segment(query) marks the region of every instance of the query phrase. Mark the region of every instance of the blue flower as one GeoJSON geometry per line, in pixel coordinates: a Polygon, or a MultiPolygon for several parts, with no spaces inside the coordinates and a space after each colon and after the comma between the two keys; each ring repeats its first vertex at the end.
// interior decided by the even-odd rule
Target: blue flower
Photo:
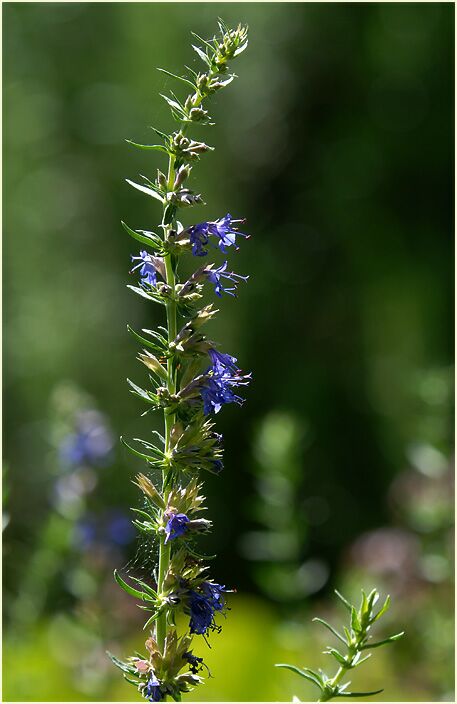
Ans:
{"type": "Polygon", "coordinates": [[[192,652],[185,652],[183,657],[189,664],[189,668],[191,673],[196,674],[203,669],[203,666],[207,668],[203,661],[203,658],[193,655],[192,652]]]}
{"type": "Polygon", "coordinates": [[[223,469],[223,462],[220,460],[213,460],[212,465],[213,465],[213,469],[212,470],[215,474],[219,474],[223,469]]]}
{"type": "Polygon", "coordinates": [[[240,220],[233,220],[229,213],[225,217],[221,218],[213,223],[211,223],[212,227],[210,233],[211,234],[218,237],[219,241],[218,245],[222,252],[226,253],[226,247],[233,246],[236,250],[239,249],[236,244],[236,236],[239,235],[248,238],[249,236],[238,231],[238,229],[233,227],[233,223],[244,222],[240,220]]]}
{"type": "Polygon", "coordinates": [[[206,416],[211,412],[218,413],[223,404],[234,402],[240,405],[243,403],[244,399],[234,393],[233,389],[239,386],[247,385],[250,380],[251,374],[243,375],[241,371],[236,365],[236,358],[226,354],[220,353],[216,350],[212,349],[208,353],[212,362],[212,366],[207,370],[201,388],[201,394],[204,406],[203,411],[206,416]]]}
{"type": "Polygon", "coordinates": [[[205,248],[209,243],[208,231],[211,223],[203,222],[189,228],[189,235],[192,248],[192,254],[195,256],[205,256],[208,252],[205,248]]]}
{"type": "Polygon", "coordinates": [[[205,635],[210,630],[219,630],[214,621],[214,615],[216,611],[223,611],[225,604],[225,600],[221,593],[227,591],[225,587],[216,583],[204,582],[199,587],[200,593],[193,590],[189,592],[188,604],[191,616],[189,625],[190,633],[205,635]]]}
{"type": "Polygon", "coordinates": [[[213,370],[217,373],[223,373],[229,371],[234,374],[241,372],[236,365],[238,359],[226,353],[222,353],[212,347],[208,352],[208,354],[211,360],[213,370]]]}
{"type": "Polygon", "coordinates": [[[162,700],[163,696],[162,692],[160,688],[160,683],[152,672],[145,688],[145,694],[147,698],[150,702],[157,702],[162,700]]]}
{"type": "Polygon", "coordinates": [[[238,231],[238,229],[233,227],[234,223],[244,222],[241,220],[233,220],[229,213],[226,216],[215,221],[206,221],[190,227],[187,231],[189,235],[193,256],[204,256],[209,252],[206,248],[209,242],[209,237],[212,236],[218,239],[217,245],[222,252],[226,253],[226,247],[233,246],[237,250],[236,239],[237,235],[247,238],[250,236],[238,231]]]}
{"type": "Polygon", "coordinates": [[[221,297],[223,292],[227,293],[230,295],[235,296],[235,292],[239,281],[246,281],[250,277],[240,275],[233,272],[226,272],[228,262],[226,260],[222,265],[215,269],[207,268],[206,273],[207,279],[214,284],[214,290],[217,296],[221,297]],[[235,285],[229,288],[225,288],[221,282],[221,279],[226,279],[233,282],[235,285]]]}
{"type": "Polygon", "coordinates": [[[151,255],[143,249],[137,257],[131,255],[132,261],[139,260],[139,263],[132,268],[131,273],[133,273],[136,269],[140,269],[141,284],[147,284],[151,286],[155,286],[157,282],[157,273],[153,263],[151,255]]]}
{"type": "Polygon", "coordinates": [[[182,535],[186,532],[188,524],[190,520],[185,514],[181,513],[175,514],[176,513],[171,513],[167,515],[171,516],[170,517],[165,527],[166,535],[165,543],[172,539],[176,538],[182,535]]]}
{"type": "Polygon", "coordinates": [[[210,604],[215,611],[222,611],[225,605],[225,599],[223,596],[223,592],[227,592],[225,586],[212,582],[203,582],[200,587],[204,593],[210,604]]]}

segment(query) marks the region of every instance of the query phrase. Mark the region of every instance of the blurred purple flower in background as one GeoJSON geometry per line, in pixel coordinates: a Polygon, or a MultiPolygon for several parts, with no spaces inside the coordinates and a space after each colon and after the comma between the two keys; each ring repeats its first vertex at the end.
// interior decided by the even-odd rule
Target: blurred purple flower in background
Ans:
{"type": "Polygon", "coordinates": [[[133,539],[135,532],[132,524],[127,514],[117,509],[113,509],[103,514],[86,513],[75,525],[74,530],[74,542],[77,548],[83,551],[96,546],[102,546],[106,548],[122,547],[128,545],[133,539]]]}
{"type": "Polygon", "coordinates": [[[77,414],[75,424],[75,432],[66,436],[60,444],[59,453],[63,464],[71,468],[87,465],[92,466],[105,466],[111,462],[114,443],[114,438],[107,424],[106,417],[97,410],[83,410],[77,414]]]}

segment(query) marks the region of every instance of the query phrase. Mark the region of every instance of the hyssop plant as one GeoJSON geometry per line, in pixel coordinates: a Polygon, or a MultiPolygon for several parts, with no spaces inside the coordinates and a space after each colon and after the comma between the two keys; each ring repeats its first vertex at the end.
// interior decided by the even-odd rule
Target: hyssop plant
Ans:
{"type": "Polygon", "coordinates": [[[202,305],[204,285],[211,285],[217,298],[225,294],[234,296],[237,286],[248,278],[230,270],[227,259],[229,252],[238,248],[237,239],[246,236],[237,229],[241,222],[229,215],[185,226],[178,219],[180,213],[202,202],[202,197],[186,185],[194,164],[213,148],[189,136],[189,129],[196,125],[212,125],[207,108],[207,99],[231,83],[235,76],[228,69],[228,64],[247,48],[247,29],[240,25],[232,31],[220,20],[220,34],[208,43],[195,35],[201,46],[192,46],[203,63],[202,73],[188,68],[185,77],[165,72],[191,91],[183,100],[173,93],[162,96],[169,106],[178,128],[170,134],[155,130],[162,140],[160,144],[146,145],[130,142],[136,147],[165,154],[168,160],[167,173],[158,170],[155,180],[142,176],[142,184],[127,180],[131,186],[161,204],[162,216],[156,231],[133,229],[123,222],[125,231],[143,247],[133,259],[132,272],[138,276],[138,284],[128,286],[135,293],[150,302],[160,304],[166,312],[166,326],[155,330],[130,331],[143,348],[138,357],[148,370],[150,387],[144,388],[129,380],[131,391],[152,410],[162,410],[164,415],[164,435],[154,431],[155,441],[136,439],[135,444],[122,441],[134,455],[141,458],[160,479],[155,482],[150,474],[138,474],[136,483],[144,494],[144,509],[136,509],[135,527],[158,549],[158,563],[153,574],[143,580],[132,576],[128,583],[116,571],[115,578],[121,587],[140,602],[139,606],[149,613],[144,627],[150,629],[143,654],[137,653],[123,661],[111,656],[126,678],[148,701],[159,701],[171,697],[176,701],[202,681],[203,659],[193,653],[193,637],[200,635],[206,639],[211,632],[220,631],[214,615],[226,612],[225,594],[230,590],[210,578],[202,556],[194,546],[195,536],[211,529],[211,521],[201,517],[204,504],[201,476],[205,471],[219,474],[222,469],[222,436],[215,431],[213,418],[225,403],[243,403],[238,389],[249,383],[250,375],[241,373],[235,357],[220,351],[217,344],[202,333],[202,327],[218,313],[212,303],[202,305]],[[180,279],[180,260],[185,254],[202,263],[189,278],[180,279]],[[179,610],[187,617],[187,631],[179,636],[174,617],[179,610]],[[224,254],[224,260],[218,265],[203,261],[208,254],[218,250],[224,254]]]}

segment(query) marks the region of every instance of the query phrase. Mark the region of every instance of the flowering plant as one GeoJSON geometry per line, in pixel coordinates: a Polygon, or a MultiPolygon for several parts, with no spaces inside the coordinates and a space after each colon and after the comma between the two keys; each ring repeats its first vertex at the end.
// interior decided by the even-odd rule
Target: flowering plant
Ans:
{"type": "Polygon", "coordinates": [[[140,296],[165,308],[167,325],[155,331],[144,329],[141,334],[128,329],[143,348],[138,358],[149,370],[150,388],[144,389],[129,380],[132,392],[149,406],[148,410],[162,410],[164,415],[164,435],[155,432],[158,443],[136,439],[136,447],[123,440],[125,446],[162,477],[156,484],[147,474],[138,474],[136,481],[144,496],[145,505],[134,522],[137,529],[158,547],[158,564],[150,582],[131,577],[129,584],[115,571],[115,579],[124,590],[137,599],[149,615],[144,627],[152,629],[145,645],[147,652],[122,661],[111,655],[113,661],[123,672],[126,679],[149,701],[160,701],[170,697],[179,702],[182,693],[202,682],[203,660],[192,653],[193,635],[201,635],[206,639],[210,633],[222,629],[215,616],[226,611],[225,594],[231,590],[209,578],[202,556],[194,548],[194,536],[211,529],[211,521],[201,517],[204,499],[199,474],[203,470],[218,474],[222,468],[222,436],[215,432],[212,417],[227,403],[243,403],[237,389],[248,384],[251,375],[241,373],[235,357],[219,351],[216,344],[201,332],[201,327],[218,313],[212,303],[202,306],[204,284],[211,283],[217,296],[234,295],[238,284],[248,278],[229,270],[227,259],[220,265],[203,263],[187,280],[179,280],[179,262],[184,254],[203,259],[211,250],[218,249],[225,255],[238,248],[237,237],[248,237],[237,229],[241,222],[230,215],[187,226],[178,221],[179,211],[203,202],[201,196],[186,186],[192,167],[211,147],[188,136],[188,130],[196,124],[213,124],[205,105],[209,97],[229,84],[235,77],[228,69],[228,63],[247,48],[247,28],[240,25],[232,31],[220,20],[220,35],[207,42],[194,35],[202,45],[193,47],[204,64],[204,72],[198,73],[189,68],[186,77],[165,73],[192,89],[183,101],[173,94],[163,95],[179,128],[168,135],[156,129],[163,142],[152,146],[129,142],[140,149],[160,151],[168,157],[167,175],[159,170],[155,181],[143,176],[143,184],[127,180],[134,188],[160,202],[163,216],[156,232],[134,229],[122,222],[127,233],[146,248],[132,258],[139,283],[128,287],[140,296]],[[174,614],[179,610],[188,617],[187,632],[178,637],[174,614]]]}

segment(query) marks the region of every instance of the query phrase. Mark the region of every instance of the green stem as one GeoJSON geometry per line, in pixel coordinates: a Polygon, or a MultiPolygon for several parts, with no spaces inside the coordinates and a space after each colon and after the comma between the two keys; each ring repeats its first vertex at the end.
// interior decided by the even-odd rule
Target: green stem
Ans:
{"type": "MultiPolygon", "coordinates": [[[[172,342],[177,334],[177,312],[174,297],[176,280],[171,254],[167,254],[164,258],[166,273],[166,282],[171,289],[171,298],[166,307],[167,317],[168,343],[172,342]]],[[[160,597],[163,593],[164,581],[169,567],[170,559],[170,544],[165,544],[165,536],[161,536],[159,546],[159,558],[157,591],[160,597]]],[[[164,654],[167,625],[167,614],[165,609],[156,620],[156,637],[157,645],[161,653],[164,654]]],[[[164,412],[165,434],[165,455],[169,452],[171,430],[175,421],[175,414],[168,413],[166,408],[164,412]]],[[[173,358],[167,358],[167,388],[170,394],[176,393],[176,382],[173,358]]],[[[167,179],[167,188],[168,192],[173,192],[176,172],[176,159],[173,155],[169,159],[167,179]]],[[[168,233],[173,224],[173,215],[167,216],[167,206],[164,204],[162,223],[165,227],[164,238],[168,238],[168,233]]],[[[166,505],[170,489],[169,469],[164,469],[163,480],[163,497],[166,505]]],[[[198,92],[194,95],[193,106],[198,107],[204,97],[198,92]]],[[[184,123],[181,128],[181,134],[184,135],[190,123],[184,123]]]]}
{"type": "MultiPolygon", "coordinates": [[[[168,337],[168,343],[172,342],[177,334],[177,317],[176,304],[174,300],[175,284],[175,275],[170,253],[164,257],[166,273],[166,282],[171,289],[171,298],[166,305],[168,337]]],[[[161,536],[159,547],[158,586],[158,595],[163,593],[164,582],[170,562],[170,544],[165,544],[165,536],[161,536]]],[[[159,650],[163,655],[165,648],[167,624],[167,614],[164,610],[158,618],[156,624],[156,639],[159,650]]],[[[165,454],[169,453],[171,430],[175,421],[175,415],[164,409],[165,439],[165,454]]],[[[174,394],[176,390],[176,382],[173,358],[167,358],[167,388],[170,394],[174,394]]],[[[174,158],[170,156],[168,170],[168,189],[172,190],[175,177],[174,158]]],[[[169,475],[170,469],[164,469],[163,480],[163,497],[166,505],[169,493],[169,475]]],[[[165,221],[166,206],[163,213],[162,225],[171,225],[165,221]]],[[[165,239],[169,231],[165,230],[165,239]]]]}
{"type": "MultiPolygon", "coordinates": [[[[339,683],[346,673],[348,668],[341,666],[340,667],[335,675],[332,679],[329,684],[331,685],[332,689],[339,683]]],[[[330,693],[328,694],[323,694],[321,698],[317,702],[324,702],[328,701],[333,697],[330,693]]]]}

